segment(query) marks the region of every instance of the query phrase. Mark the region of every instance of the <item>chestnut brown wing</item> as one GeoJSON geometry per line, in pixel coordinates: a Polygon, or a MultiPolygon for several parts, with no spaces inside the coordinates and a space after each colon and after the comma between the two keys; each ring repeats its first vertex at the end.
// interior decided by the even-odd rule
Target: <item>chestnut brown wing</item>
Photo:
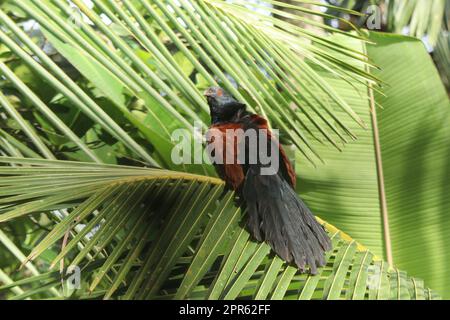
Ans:
{"type": "Polygon", "coordinates": [[[208,147],[213,149],[215,160],[221,160],[213,163],[220,178],[224,180],[228,187],[236,191],[239,191],[244,181],[245,176],[243,166],[237,162],[238,154],[237,155],[238,149],[237,147],[240,142],[238,136],[232,135],[228,135],[228,140],[226,132],[228,130],[244,129],[241,124],[233,123],[227,123],[229,124],[214,125],[209,129],[206,135],[208,147]]]}

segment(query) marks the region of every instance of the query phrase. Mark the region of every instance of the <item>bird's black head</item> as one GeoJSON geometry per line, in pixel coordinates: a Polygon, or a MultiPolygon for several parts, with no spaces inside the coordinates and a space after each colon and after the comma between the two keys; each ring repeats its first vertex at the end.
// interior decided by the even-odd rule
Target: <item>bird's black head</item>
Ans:
{"type": "Polygon", "coordinates": [[[241,103],[236,100],[227,92],[223,89],[219,87],[209,87],[204,93],[207,99],[210,109],[211,118],[213,123],[227,122],[231,120],[238,112],[245,109],[245,104],[241,103]]]}

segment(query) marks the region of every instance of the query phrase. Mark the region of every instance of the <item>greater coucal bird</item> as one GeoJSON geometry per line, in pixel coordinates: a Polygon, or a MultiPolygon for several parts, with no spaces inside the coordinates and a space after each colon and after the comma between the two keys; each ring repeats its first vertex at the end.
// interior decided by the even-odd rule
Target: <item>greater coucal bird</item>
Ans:
{"type": "MultiPolygon", "coordinates": [[[[304,203],[295,192],[296,175],[290,162],[278,141],[269,130],[267,120],[258,115],[246,111],[246,105],[236,100],[221,87],[211,87],[204,92],[209,105],[211,117],[211,125],[207,135],[208,148],[213,156],[213,163],[219,176],[225,181],[227,187],[234,190],[239,198],[242,206],[246,207],[248,214],[247,228],[253,237],[259,241],[265,241],[270,245],[274,252],[287,262],[293,262],[303,273],[309,265],[311,274],[316,274],[317,268],[325,265],[324,252],[331,249],[330,240],[324,229],[318,222],[304,203]],[[255,132],[262,132],[269,144],[275,144],[279,165],[272,174],[263,174],[262,170],[268,166],[267,161],[263,164],[260,160],[260,154],[261,150],[259,142],[250,144],[249,140],[235,135],[226,134],[239,129],[244,133],[251,129],[255,132]],[[241,150],[248,152],[257,152],[256,161],[250,161],[249,154],[239,159],[241,150]],[[231,151],[231,160],[226,158],[231,151]]],[[[267,151],[273,150],[268,147],[267,151]]]]}

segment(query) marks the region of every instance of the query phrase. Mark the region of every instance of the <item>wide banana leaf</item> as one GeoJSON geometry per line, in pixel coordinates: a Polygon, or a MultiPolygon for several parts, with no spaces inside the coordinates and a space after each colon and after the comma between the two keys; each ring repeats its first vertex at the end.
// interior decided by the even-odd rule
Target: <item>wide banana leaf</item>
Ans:
{"type": "Polygon", "coordinates": [[[359,139],[345,146],[341,155],[318,147],[319,152],[323,153],[326,164],[313,168],[300,155],[297,162],[297,171],[299,175],[299,191],[313,211],[368,247],[371,251],[411,274],[425,279],[426,283],[446,297],[450,291],[450,279],[447,269],[450,259],[446,249],[450,246],[450,222],[448,216],[450,205],[450,162],[450,103],[437,71],[423,44],[412,38],[394,35],[371,33],[370,39],[377,44],[366,47],[368,55],[381,70],[375,72],[387,85],[379,92],[359,86],[360,97],[355,96],[353,87],[339,80],[332,82],[341,95],[345,97],[366,123],[372,123],[367,131],[355,129],[359,139]]]}
{"type": "Polygon", "coordinates": [[[254,242],[242,226],[243,213],[235,206],[232,193],[223,194],[223,182],[214,178],[164,170],[108,165],[94,165],[89,163],[1,157],[0,162],[9,165],[0,167],[0,223],[28,215],[36,216],[45,213],[57,223],[33,249],[23,264],[50,251],[54,252],[48,272],[16,281],[8,280],[0,289],[0,293],[15,289],[13,299],[23,299],[37,297],[58,298],[52,290],[64,283],[67,275],[64,266],[77,267],[81,278],[78,288],[65,287],[65,298],[93,299],[97,298],[134,299],[313,299],[438,299],[439,295],[425,287],[423,281],[407,276],[406,272],[390,267],[358,243],[329,224],[323,223],[333,242],[333,250],[327,253],[327,265],[315,276],[301,273],[272,254],[267,244],[254,242]]]}

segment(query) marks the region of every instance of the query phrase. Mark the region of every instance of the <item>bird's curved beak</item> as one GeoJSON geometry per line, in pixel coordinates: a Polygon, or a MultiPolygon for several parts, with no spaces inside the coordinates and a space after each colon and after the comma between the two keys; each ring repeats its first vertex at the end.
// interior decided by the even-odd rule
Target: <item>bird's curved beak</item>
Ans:
{"type": "Polygon", "coordinates": [[[204,96],[208,97],[212,96],[212,92],[210,88],[206,89],[203,93],[204,96]]]}

